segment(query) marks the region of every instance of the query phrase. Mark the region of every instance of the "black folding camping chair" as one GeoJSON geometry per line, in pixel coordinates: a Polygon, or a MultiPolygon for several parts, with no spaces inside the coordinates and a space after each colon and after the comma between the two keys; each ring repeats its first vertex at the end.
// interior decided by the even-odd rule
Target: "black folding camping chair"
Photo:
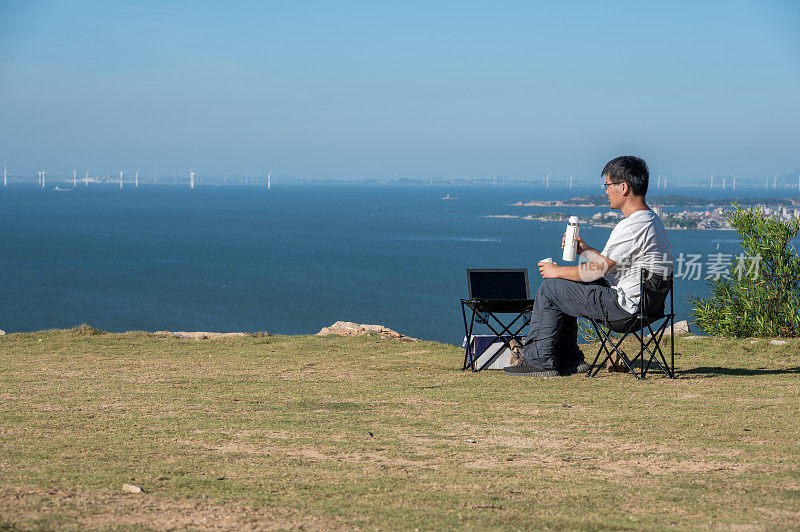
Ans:
{"type": "Polygon", "coordinates": [[[479,371],[490,365],[505,349],[511,349],[510,342],[514,339],[521,339],[520,334],[528,323],[534,302],[529,295],[527,269],[468,269],[467,274],[469,299],[460,299],[466,335],[464,364],[462,370],[469,368],[473,371],[479,371]],[[479,353],[475,352],[477,343],[472,341],[475,324],[485,325],[492,332],[487,347],[479,353]],[[478,360],[484,352],[497,342],[502,344],[491,357],[477,365],[478,360]],[[470,316],[468,320],[468,309],[470,316]]]}
{"type": "Polygon", "coordinates": [[[615,353],[630,372],[638,379],[644,379],[653,361],[668,378],[675,378],[674,365],[674,330],[673,279],[672,275],[665,277],[642,269],[640,276],[640,302],[639,311],[631,317],[622,320],[608,321],[589,319],[602,344],[586,376],[591,377],[596,375],[602,367],[615,353]],[[639,342],[639,353],[630,359],[620,346],[632,334],[639,342]],[[668,325],[670,326],[670,360],[669,365],[661,348],[661,341],[668,325]],[[670,313],[665,313],[666,296],[669,295],[670,313]],[[607,354],[600,364],[596,363],[603,352],[607,354]],[[654,331],[651,325],[663,320],[654,331]],[[617,339],[613,337],[612,331],[622,335],[617,339]],[[645,330],[649,331],[649,336],[645,339],[645,330]],[[637,374],[637,362],[641,367],[637,374]]]}

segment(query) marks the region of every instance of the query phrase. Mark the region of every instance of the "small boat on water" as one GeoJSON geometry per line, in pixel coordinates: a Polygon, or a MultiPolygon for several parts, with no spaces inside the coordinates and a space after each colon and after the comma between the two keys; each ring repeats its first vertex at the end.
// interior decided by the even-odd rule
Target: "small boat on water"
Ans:
{"type": "Polygon", "coordinates": [[[457,197],[453,197],[448,194],[444,196],[440,199],[447,200],[456,200],[459,198],[457,197]]]}

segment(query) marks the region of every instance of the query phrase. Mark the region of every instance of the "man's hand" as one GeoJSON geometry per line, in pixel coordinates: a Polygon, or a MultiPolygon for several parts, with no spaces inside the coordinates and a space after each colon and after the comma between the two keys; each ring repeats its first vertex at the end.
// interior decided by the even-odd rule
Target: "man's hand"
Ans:
{"type": "MultiPolygon", "coordinates": [[[[581,255],[590,248],[582,238],[578,236],[575,237],[576,243],[576,254],[581,255]]],[[[561,246],[562,250],[565,247],[566,231],[562,237],[562,242],[561,246]]]]}
{"type": "Polygon", "coordinates": [[[558,264],[554,262],[543,262],[538,264],[539,269],[540,273],[543,278],[556,278],[558,277],[557,273],[559,268],[558,264]]]}
{"type": "Polygon", "coordinates": [[[608,270],[616,265],[616,262],[603,256],[591,248],[588,248],[588,253],[584,256],[590,260],[575,266],[559,266],[555,263],[538,263],[540,273],[543,278],[557,278],[586,283],[594,281],[604,276],[608,270]]]}

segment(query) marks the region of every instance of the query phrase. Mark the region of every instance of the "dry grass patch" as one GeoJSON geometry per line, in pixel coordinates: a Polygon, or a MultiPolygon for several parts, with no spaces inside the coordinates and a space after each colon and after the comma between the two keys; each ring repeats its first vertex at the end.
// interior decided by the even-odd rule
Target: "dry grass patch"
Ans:
{"type": "Polygon", "coordinates": [[[679,380],[654,377],[638,383],[630,375],[601,373],[595,380],[579,376],[542,380],[508,377],[497,372],[465,373],[458,370],[463,355],[456,347],[424,342],[413,346],[377,337],[256,336],[194,341],[141,333],[108,334],[86,329],[0,336],[0,529],[29,528],[343,528],[678,528],[767,529],[796,527],[800,500],[800,341],[790,340],[786,344],[712,339],[677,340],[679,380]],[[144,494],[122,494],[123,482],[142,486],[144,494]]]}

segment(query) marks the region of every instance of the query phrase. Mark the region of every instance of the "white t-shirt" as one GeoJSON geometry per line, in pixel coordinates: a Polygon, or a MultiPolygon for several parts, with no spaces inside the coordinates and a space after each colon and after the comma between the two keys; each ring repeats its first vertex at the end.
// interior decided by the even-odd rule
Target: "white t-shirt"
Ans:
{"type": "Polygon", "coordinates": [[[609,285],[617,291],[619,305],[630,313],[637,312],[640,299],[640,285],[641,269],[644,268],[653,273],[666,276],[672,272],[673,262],[670,245],[662,220],[650,209],[634,212],[615,226],[601,254],[617,263],[604,277],[609,285]]]}

